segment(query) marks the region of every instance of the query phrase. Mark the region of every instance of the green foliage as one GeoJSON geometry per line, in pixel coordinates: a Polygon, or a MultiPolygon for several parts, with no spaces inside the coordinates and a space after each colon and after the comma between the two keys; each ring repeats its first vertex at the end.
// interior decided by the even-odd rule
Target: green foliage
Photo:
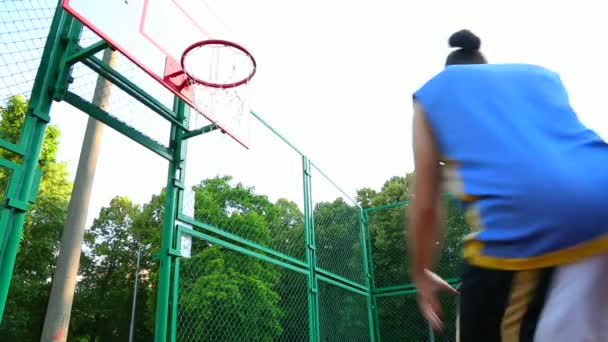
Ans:
{"type": "Polygon", "coordinates": [[[410,283],[407,245],[406,241],[407,235],[406,225],[407,223],[406,206],[399,207],[370,212],[368,216],[372,246],[372,251],[374,267],[374,274],[377,287],[385,287],[410,283]]]}
{"type": "Polygon", "coordinates": [[[442,277],[449,278],[455,278],[460,277],[463,260],[462,248],[463,246],[463,237],[467,235],[470,231],[470,227],[467,222],[465,216],[465,212],[462,207],[460,201],[450,196],[444,196],[444,203],[445,212],[444,217],[444,238],[441,244],[441,255],[437,265],[437,271],[442,277]]]}
{"type": "Polygon", "coordinates": [[[358,294],[330,284],[323,281],[318,281],[319,299],[319,315],[321,339],[323,341],[338,342],[343,341],[364,342],[369,341],[369,329],[367,300],[365,296],[358,294]]]}
{"type": "MultiPolygon", "coordinates": [[[[368,214],[368,223],[370,231],[375,278],[377,287],[383,287],[409,283],[409,277],[407,259],[406,231],[407,217],[406,206],[373,211],[368,214]]],[[[412,175],[404,177],[393,177],[386,182],[379,192],[369,189],[358,190],[357,201],[365,208],[377,207],[408,200],[410,187],[412,183],[412,175]]]]}
{"type": "MultiPolygon", "coordinates": [[[[103,208],[85,237],[86,245],[81,264],[81,270],[71,327],[70,337],[94,341],[124,340],[127,336],[135,268],[135,251],[138,245],[142,246],[140,280],[136,313],[136,340],[150,341],[154,325],[154,314],[158,265],[153,256],[159,252],[165,197],[164,190],[141,207],[133,204],[127,198],[115,197],[108,207],[103,208]]],[[[305,301],[300,312],[283,306],[295,290],[292,282],[282,281],[281,271],[263,261],[215,246],[199,239],[194,239],[192,259],[181,259],[179,322],[191,324],[184,330],[196,332],[197,341],[215,341],[236,334],[239,340],[275,341],[283,332],[297,331],[301,322],[295,315],[307,315],[307,307],[305,301]],[[285,316],[293,317],[294,321],[286,321],[285,316]]],[[[195,217],[203,222],[231,228],[233,233],[270,244],[280,241],[283,246],[304,246],[304,236],[297,231],[303,228],[303,215],[295,203],[280,198],[275,204],[241,184],[233,184],[231,177],[217,177],[203,181],[194,188],[197,203],[195,217]]]]}
{"type": "Polygon", "coordinates": [[[413,188],[413,174],[409,174],[404,177],[394,176],[385,182],[379,193],[374,190],[369,188],[363,188],[357,191],[357,202],[365,209],[390,204],[407,201],[413,188]]]}
{"type": "MultiPolygon", "coordinates": [[[[124,340],[128,338],[136,259],[136,252],[139,247],[139,243],[134,236],[134,222],[141,213],[139,206],[135,205],[126,197],[114,197],[108,207],[102,208],[99,215],[94,221],[92,227],[85,233],[85,247],[86,251],[80,273],[82,280],[78,283],[76,309],[85,315],[73,319],[71,335],[75,337],[81,335],[87,336],[90,341],[105,341],[124,340]]],[[[140,277],[140,288],[144,289],[138,292],[138,300],[142,309],[149,296],[147,277],[140,277]]],[[[140,315],[137,328],[138,332],[137,340],[150,340],[151,336],[145,326],[145,318],[140,315]]]]}
{"type": "MultiPolygon", "coordinates": [[[[280,335],[283,330],[280,323],[283,313],[279,306],[280,297],[276,290],[280,277],[275,269],[259,260],[223,249],[218,246],[212,246],[200,239],[194,239],[192,248],[195,254],[192,258],[183,261],[180,276],[180,315],[178,323],[181,329],[195,332],[190,336],[197,336],[197,341],[216,341],[222,338],[227,340],[272,341],[280,335]]],[[[194,187],[196,203],[195,216],[197,220],[230,230],[233,233],[253,241],[271,246],[274,238],[293,243],[298,241],[290,241],[291,230],[302,224],[297,206],[285,200],[279,200],[276,205],[272,203],[264,196],[255,194],[253,188],[248,188],[239,183],[231,185],[231,177],[225,176],[205,180],[194,187]]]]}
{"type": "Polygon", "coordinates": [[[350,280],[360,283],[364,283],[363,256],[363,252],[361,244],[361,235],[360,212],[359,208],[346,202],[341,197],[332,202],[321,202],[316,205],[313,212],[315,229],[315,239],[317,250],[318,265],[322,268],[335,273],[350,280]]]}
{"type": "Polygon", "coordinates": [[[25,117],[28,106],[28,100],[23,96],[17,95],[9,98],[4,106],[0,106],[0,138],[2,139],[17,144],[19,140],[25,117]]]}
{"type": "Polygon", "coordinates": [[[381,297],[377,299],[380,335],[383,342],[411,342],[430,341],[428,324],[419,312],[415,293],[411,294],[395,296],[381,297]]]}
{"type": "Polygon", "coordinates": [[[306,246],[306,240],[304,226],[304,215],[296,203],[285,199],[279,199],[271,208],[268,214],[268,220],[269,228],[273,241],[272,246],[281,252],[301,260],[305,260],[306,246]]]}
{"type": "Polygon", "coordinates": [[[195,218],[199,221],[225,229],[244,238],[266,245],[271,243],[270,227],[268,223],[269,214],[272,210],[272,205],[266,196],[255,194],[253,188],[246,187],[240,183],[233,186],[230,183],[232,178],[227,176],[203,180],[199,185],[194,187],[195,195],[195,218]]]}
{"type": "Polygon", "coordinates": [[[184,261],[184,271],[180,278],[180,326],[190,334],[190,339],[194,338],[198,341],[238,340],[245,341],[272,341],[282,333],[281,321],[282,311],[278,306],[280,297],[274,289],[279,279],[279,273],[272,267],[263,264],[257,259],[244,257],[238,253],[225,250],[218,246],[214,246],[203,249],[191,259],[184,261]]]}

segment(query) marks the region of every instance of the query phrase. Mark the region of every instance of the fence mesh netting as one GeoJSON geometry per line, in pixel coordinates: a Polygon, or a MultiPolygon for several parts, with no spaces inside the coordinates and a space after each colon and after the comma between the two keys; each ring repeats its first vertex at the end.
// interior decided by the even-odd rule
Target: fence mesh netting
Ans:
{"type": "MultiPolygon", "coordinates": [[[[433,333],[417,309],[415,287],[410,276],[409,267],[407,233],[408,213],[407,202],[401,202],[367,209],[367,219],[372,248],[371,257],[374,275],[377,307],[378,329],[382,341],[455,341],[457,312],[456,297],[441,297],[445,329],[440,333],[433,333]]],[[[462,261],[461,245],[463,236],[470,230],[459,202],[451,197],[445,195],[444,200],[446,223],[444,227],[444,238],[441,242],[441,256],[436,266],[436,272],[454,286],[458,283],[462,261]]]]}
{"type": "Polygon", "coordinates": [[[250,256],[244,255],[219,246],[214,246],[203,240],[194,240],[192,258],[182,260],[179,272],[179,295],[177,325],[177,341],[309,341],[307,293],[307,275],[273,265],[250,256]]]}
{"type": "Polygon", "coordinates": [[[365,296],[347,289],[319,280],[318,284],[319,302],[319,319],[321,335],[321,341],[333,341],[331,342],[349,341],[358,342],[369,341],[370,335],[367,300],[365,296]]]}

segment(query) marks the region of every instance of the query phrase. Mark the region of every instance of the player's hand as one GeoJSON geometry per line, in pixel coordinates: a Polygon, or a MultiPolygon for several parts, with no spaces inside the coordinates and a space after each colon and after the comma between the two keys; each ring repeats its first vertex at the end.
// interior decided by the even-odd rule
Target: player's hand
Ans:
{"type": "Polygon", "coordinates": [[[417,290],[417,299],[419,307],[423,316],[431,325],[434,330],[443,330],[443,325],[441,319],[442,312],[441,308],[441,304],[438,299],[438,293],[443,292],[454,295],[459,295],[458,291],[449,284],[434,273],[426,269],[423,273],[415,276],[415,282],[417,290]]]}

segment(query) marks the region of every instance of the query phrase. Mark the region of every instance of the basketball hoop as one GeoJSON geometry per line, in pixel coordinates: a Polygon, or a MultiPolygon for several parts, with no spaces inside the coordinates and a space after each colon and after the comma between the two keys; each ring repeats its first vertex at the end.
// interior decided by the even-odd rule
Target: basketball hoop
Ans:
{"type": "MultiPolygon", "coordinates": [[[[254,75],[256,71],[257,65],[255,60],[251,53],[243,47],[235,43],[225,40],[213,39],[211,40],[206,40],[195,43],[188,47],[183,53],[181,59],[181,66],[188,78],[194,83],[200,84],[208,87],[225,89],[230,88],[234,88],[247,83],[254,75]],[[221,75],[230,78],[220,79],[216,73],[215,80],[213,75],[206,74],[204,69],[192,68],[192,62],[202,62],[206,59],[214,56],[209,56],[210,53],[218,57],[220,48],[227,51],[231,50],[232,53],[236,53],[244,58],[246,63],[240,65],[232,64],[233,71],[243,72],[249,69],[251,70],[240,78],[236,72],[230,75],[221,75]],[[240,66],[240,70],[236,70],[236,66],[240,66]]],[[[206,65],[212,65],[212,62],[206,65]]],[[[200,66],[204,67],[205,63],[200,66]]]]}
{"type": "MultiPolygon", "coordinates": [[[[252,54],[240,45],[226,40],[212,39],[194,43],[184,50],[181,59],[181,66],[191,91],[195,109],[209,117],[213,117],[223,131],[228,130],[232,132],[241,131],[248,137],[248,126],[249,109],[247,105],[248,90],[249,82],[256,72],[256,62],[252,54]]],[[[194,126],[200,126],[195,121],[194,126]]]]}

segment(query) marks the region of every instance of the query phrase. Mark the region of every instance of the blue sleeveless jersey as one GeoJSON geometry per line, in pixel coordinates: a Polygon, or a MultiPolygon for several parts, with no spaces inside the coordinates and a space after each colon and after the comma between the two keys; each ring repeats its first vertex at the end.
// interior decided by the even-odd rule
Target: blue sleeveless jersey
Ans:
{"type": "Polygon", "coordinates": [[[570,105],[566,89],[557,74],[539,66],[515,64],[467,65],[449,66],[429,81],[415,93],[415,98],[424,109],[444,165],[444,178],[448,191],[462,199],[473,233],[465,238],[465,256],[470,263],[480,266],[502,269],[518,270],[552,266],[576,261],[586,257],[608,252],[608,145],[593,131],[583,125],[570,105]]]}

